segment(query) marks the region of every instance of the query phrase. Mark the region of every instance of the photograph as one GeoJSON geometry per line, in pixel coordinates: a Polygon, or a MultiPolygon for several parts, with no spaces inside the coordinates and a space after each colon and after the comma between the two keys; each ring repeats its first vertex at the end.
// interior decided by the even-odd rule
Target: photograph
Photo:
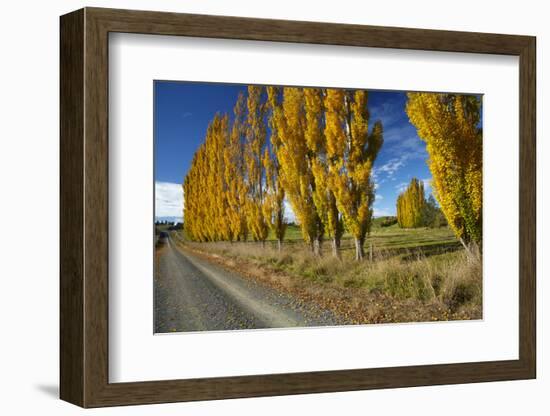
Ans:
{"type": "Polygon", "coordinates": [[[154,156],[154,243],[153,310],[155,334],[206,331],[217,331],[483,320],[483,95],[475,93],[402,91],[308,86],[241,84],[155,80],[153,84],[154,156]]]}

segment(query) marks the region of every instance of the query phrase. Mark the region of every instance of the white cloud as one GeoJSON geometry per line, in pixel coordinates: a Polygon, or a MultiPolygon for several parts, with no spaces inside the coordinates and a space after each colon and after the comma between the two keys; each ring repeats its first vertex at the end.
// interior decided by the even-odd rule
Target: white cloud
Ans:
{"type": "Polygon", "coordinates": [[[393,158],[388,161],[380,167],[375,167],[373,170],[373,176],[376,181],[381,183],[385,178],[392,179],[399,169],[404,166],[407,156],[403,156],[399,158],[393,158]],[[382,179],[381,176],[385,176],[382,179]]]}
{"type": "Polygon", "coordinates": [[[392,175],[395,173],[403,166],[405,161],[405,157],[400,157],[402,158],[396,158],[389,160],[386,164],[382,165],[379,169],[380,172],[384,172],[390,174],[388,175],[392,175]]]}
{"type": "Polygon", "coordinates": [[[182,218],[183,212],[183,201],[184,201],[182,185],[180,184],[165,182],[155,182],[155,217],[173,217],[182,218]]]}
{"type": "Polygon", "coordinates": [[[428,155],[426,149],[426,145],[415,133],[413,129],[412,133],[407,126],[396,129],[390,129],[394,132],[392,136],[389,136],[387,131],[384,135],[384,142],[387,147],[387,151],[390,151],[394,154],[401,155],[400,159],[404,162],[407,160],[428,159],[428,155]]]}

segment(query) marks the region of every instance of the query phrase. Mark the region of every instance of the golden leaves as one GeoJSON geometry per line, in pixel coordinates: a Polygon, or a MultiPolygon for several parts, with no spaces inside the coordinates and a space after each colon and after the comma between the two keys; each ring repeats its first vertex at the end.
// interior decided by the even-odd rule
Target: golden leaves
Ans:
{"type": "Polygon", "coordinates": [[[184,209],[185,228],[188,235],[200,241],[220,239],[230,239],[232,234],[228,222],[224,220],[228,202],[224,188],[224,145],[229,141],[228,119],[227,115],[223,116],[217,114],[208,126],[205,141],[194,156],[190,170],[184,182],[184,193],[186,201],[184,209]]]}
{"type": "Polygon", "coordinates": [[[369,115],[367,107],[367,91],[349,91],[328,89],[325,97],[326,119],[325,135],[327,142],[327,155],[330,162],[329,167],[330,176],[329,181],[330,187],[335,197],[338,209],[342,214],[346,227],[356,240],[362,243],[370,228],[372,217],[372,205],[374,201],[374,187],[371,180],[372,167],[383,142],[382,125],[377,123],[371,134],[368,133],[368,125],[369,115]]]}
{"type": "Polygon", "coordinates": [[[459,239],[466,244],[472,242],[479,244],[482,238],[482,133],[480,123],[481,102],[474,96],[452,94],[408,93],[407,113],[411,122],[417,129],[419,137],[426,142],[429,156],[429,165],[433,178],[433,185],[438,201],[449,224],[459,239]]]}
{"type": "MultiPolygon", "coordinates": [[[[280,177],[286,195],[300,224],[305,242],[311,242],[319,235],[318,220],[313,200],[314,180],[311,169],[311,161],[308,154],[308,148],[306,142],[306,113],[304,109],[306,102],[303,88],[284,87],[282,93],[282,101],[275,113],[275,124],[280,140],[280,145],[276,152],[276,156],[280,166],[280,177]]],[[[314,136],[313,128],[309,127],[307,135],[313,143],[319,139],[314,136]]],[[[312,99],[310,95],[310,104],[312,99]]]]}
{"type": "Polygon", "coordinates": [[[367,96],[366,91],[351,91],[336,89],[249,86],[246,100],[241,94],[234,108],[235,118],[230,132],[228,118],[217,115],[208,127],[204,144],[198,150],[185,180],[185,229],[190,237],[200,241],[246,239],[249,231],[255,240],[264,241],[270,227],[280,241],[284,235],[284,199],[288,200],[301,227],[304,240],[319,245],[325,233],[334,240],[334,247],[338,247],[344,224],[362,246],[370,227],[374,198],[373,185],[371,179],[372,167],[383,141],[381,124],[377,122],[369,135],[367,96]],[[268,130],[271,140],[266,140],[268,130]]]}
{"type": "Polygon", "coordinates": [[[248,200],[246,205],[245,203],[247,223],[253,238],[258,241],[265,241],[268,233],[268,226],[266,222],[262,211],[262,207],[265,202],[264,167],[263,169],[262,159],[266,143],[266,128],[264,123],[265,109],[262,103],[262,99],[263,87],[257,86],[248,86],[246,134],[245,150],[244,152],[246,171],[246,175],[248,183],[248,200]]]}
{"type": "Polygon", "coordinates": [[[422,217],[425,204],[425,199],[424,186],[422,182],[415,178],[412,179],[406,190],[399,195],[397,201],[397,220],[400,227],[405,228],[414,228],[419,227],[423,224],[423,219],[422,217]]]}

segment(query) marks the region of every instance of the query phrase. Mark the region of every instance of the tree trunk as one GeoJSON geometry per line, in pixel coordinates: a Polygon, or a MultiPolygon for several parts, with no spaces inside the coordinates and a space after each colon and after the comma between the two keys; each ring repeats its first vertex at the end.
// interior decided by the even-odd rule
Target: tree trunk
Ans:
{"type": "Polygon", "coordinates": [[[265,249],[265,240],[261,240],[261,243],[262,249],[265,249]]]}
{"type": "Polygon", "coordinates": [[[332,252],[333,256],[339,259],[341,258],[340,253],[340,239],[337,238],[333,238],[332,241],[332,252]]]}
{"type": "Polygon", "coordinates": [[[471,243],[466,242],[463,238],[459,238],[459,240],[465,249],[466,253],[470,258],[474,257],[474,251],[471,243]]]}
{"type": "Polygon", "coordinates": [[[355,243],[355,246],[356,260],[359,261],[363,260],[364,256],[363,246],[361,240],[362,239],[356,238],[354,239],[355,243]]]}
{"type": "Polygon", "coordinates": [[[282,250],[282,246],[283,242],[282,238],[280,238],[277,240],[278,244],[278,252],[281,252],[282,250]]]}
{"type": "Polygon", "coordinates": [[[459,238],[459,240],[465,249],[465,250],[467,254],[470,258],[475,258],[481,255],[481,246],[476,244],[475,242],[471,242],[467,243],[463,238],[459,238]]]}
{"type": "Polygon", "coordinates": [[[369,261],[372,262],[373,260],[373,246],[372,242],[370,242],[369,249],[369,261]]]}
{"type": "Polygon", "coordinates": [[[321,256],[321,243],[319,239],[315,239],[313,242],[313,254],[316,256],[321,256]]]}

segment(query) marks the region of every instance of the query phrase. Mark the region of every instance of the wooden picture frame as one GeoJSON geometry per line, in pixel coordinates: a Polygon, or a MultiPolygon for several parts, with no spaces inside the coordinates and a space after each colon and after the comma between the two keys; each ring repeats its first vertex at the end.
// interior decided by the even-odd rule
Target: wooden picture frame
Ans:
{"type": "Polygon", "coordinates": [[[535,148],[536,108],[536,42],[535,37],[321,23],[92,8],[86,8],[62,16],[60,21],[61,39],[60,62],[61,72],[60,111],[61,156],[60,269],[60,395],[62,399],[83,407],[92,407],[345,391],[536,378],[536,372],[536,274],[536,152],[535,148]],[[519,212],[519,359],[515,360],[281,374],[123,383],[109,383],[108,374],[108,139],[108,34],[114,32],[354,46],[509,55],[519,56],[520,73],[519,112],[520,203],[519,212]]]}

